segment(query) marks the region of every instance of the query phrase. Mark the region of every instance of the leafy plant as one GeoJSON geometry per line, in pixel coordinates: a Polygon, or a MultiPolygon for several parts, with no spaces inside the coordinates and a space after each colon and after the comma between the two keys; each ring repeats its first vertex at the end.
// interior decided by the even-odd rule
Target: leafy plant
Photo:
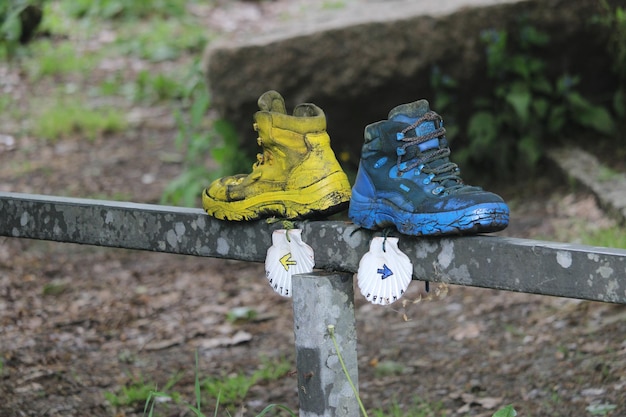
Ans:
{"type": "MultiPolygon", "coordinates": [[[[144,382],[143,378],[136,379],[133,379],[129,384],[122,387],[119,393],[106,392],[104,395],[106,399],[113,407],[132,406],[144,403],[151,397],[152,393],[156,391],[156,386],[152,384],[144,382]]],[[[169,379],[163,389],[165,391],[169,391],[180,379],[181,377],[178,373],[169,379]]],[[[175,393],[166,395],[170,398],[177,400],[179,399],[179,394],[175,393]]]]}
{"type": "Polygon", "coordinates": [[[42,19],[42,8],[43,0],[3,0],[0,4],[0,57],[4,54],[7,58],[12,58],[15,54],[20,44],[25,44],[32,38],[42,19]]]}
{"type": "MultiPolygon", "coordinates": [[[[455,159],[462,166],[473,168],[479,167],[481,172],[496,174],[501,178],[510,178],[514,176],[528,176],[536,167],[544,152],[545,143],[551,144],[573,132],[587,129],[608,136],[615,132],[615,124],[610,114],[605,108],[595,105],[582,96],[577,90],[580,78],[566,73],[556,77],[548,74],[547,63],[538,55],[549,42],[549,36],[530,25],[522,23],[516,31],[510,31],[490,29],[482,32],[480,38],[485,46],[486,80],[485,94],[475,99],[471,104],[467,121],[461,128],[459,136],[454,127],[446,126],[450,131],[449,137],[464,136],[469,140],[466,147],[455,150],[455,159]]],[[[456,110],[451,105],[454,101],[457,93],[455,81],[447,76],[436,66],[431,73],[431,83],[435,92],[434,103],[447,111],[445,118],[455,120],[456,110]]]]}
{"type": "Polygon", "coordinates": [[[593,416],[607,416],[611,415],[612,411],[616,409],[618,405],[607,403],[603,403],[595,404],[595,403],[590,405],[585,409],[593,416]]]}
{"type": "Polygon", "coordinates": [[[494,413],[492,417],[513,417],[517,416],[517,412],[513,407],[512,405],[508,405],[500,409],[495,413],[494,413]]]}
{"type": "Polygon", "coordinates": [[[258,314],[256,310],[252,308],[243,306],[244,307],[237,307],[233,308],[227,312],[226,317],[227,321],[231,323],[248,322],[254,319],[258,314]]]}
{"type": "Polygon", "coordinates": [[[185,2],[181,2],[176,0],[146,0],[138,1],[116,0],[66,0],[62,3],[64,7],[70,15],[76,18],[93,17],[108,19],[119,19],[123,18],[138,19],[156,15],[180,17],[185,13],[185,2]]]}
{"type": "Polygon", "coordinates": [[[613,99],[613,106],[617,115],[623,119],[626,119],[626,7],[616,6],[614,10],[606,0],[600,0],[604,13],[595,17],[594,21],[599,23],[608,29],[609,37],[607,47],[609,53],[613,60],[613,71],[618,77],[619,85],[614,94],[613,99]]]}
{"type": "Polygon", "coordinates": [[[458,135],[459,131],[458,122],[455,118],[455,113],[452,108],[453,104],[457,99],[458,84],[456,80],[443,72],[439,66],[434,66],[431,70],[430,83],[436,94],[432,103],[432,107],[437,110],[440,114],[446,114],[446,136],[448,140],[453,140],[458,135]]]}
{"type": "Polygon", "coordinates": [[[457,154],[460,160],[468,160],[481,165],[493,165],[494,171],[501,173],[527,173],[533,170],[544,152],[544,142],[554,142],[553,138],[562,136],[571,128],[587,128],[606,135],[613,133],[614,123],[608,111],[589,102],[576,89],[580,78],[566,74],[552,80],[547,74],[546,63],[537,56],[537,51],[549,42],[548,36],[531,26],[523,25],[515,37],[502,30],[487,30],[482,33],[481,40],[486,46],[487,75],[492,83],[490,94],[476,99],[474,104],[476,110],[469,119],[466,132],[470,141],[468,147],[457,154]]]}

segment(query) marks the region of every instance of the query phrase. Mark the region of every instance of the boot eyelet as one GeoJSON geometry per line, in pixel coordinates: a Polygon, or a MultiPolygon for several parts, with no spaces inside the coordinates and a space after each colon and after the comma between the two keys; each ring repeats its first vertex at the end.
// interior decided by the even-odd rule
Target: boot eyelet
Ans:
{"type": "Polygon", "coordinates": [[[374,165],[375,168],[379,168],[381,167],[387,162],[388,158],[387,157],[383,157],[376,161],[376,163],[374,165]]]}
{"type": "Polygon", "coordinates": [[[430,192],[434,195],[439,195],[446,189],[442,186],[437,186],[430,192]]]}

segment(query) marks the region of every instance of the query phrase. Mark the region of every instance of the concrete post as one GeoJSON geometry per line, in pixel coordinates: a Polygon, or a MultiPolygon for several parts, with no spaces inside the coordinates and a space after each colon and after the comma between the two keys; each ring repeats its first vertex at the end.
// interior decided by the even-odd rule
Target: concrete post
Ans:
{"type": "Polygon", "coordinates": [[[293,295],[294,325],[300,408],[299,417],[358,417],[360,412],[357,399],[343,370],[328,328],[329,324],[334,326],[334,335],[350,377],[358,391],[358,375],[356,343],[356,330],[354,308],[353,274],[333,272],[314,272],[309,274],[294,275],[292,285],[293,295]]]}

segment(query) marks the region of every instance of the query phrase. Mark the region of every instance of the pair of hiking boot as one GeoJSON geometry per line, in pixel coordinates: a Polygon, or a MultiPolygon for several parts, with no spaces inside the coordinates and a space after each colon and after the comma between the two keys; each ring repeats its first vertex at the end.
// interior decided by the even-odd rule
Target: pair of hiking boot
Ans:
{"type": "Polygon", "coordinates": [[[268,91],[258,99],[259,110],[254,116],[254,129],[259,133],[258,142],[262,149],[250,173],[221,178],[213,182],[202,194],[203,207],[208,214],[222,220],[251,220],[273,216],[281,218],[312,218],[336,213],[348,207],[348,215],[356,225],[369,229],[395,227],[400,233],[416,236],[478,233],[502,230],[508,225],[509,209],[501,197],[478,187],[463,184],[458,166],[451,161],[442,118],[430,109],[426,100],[400,105],[391,110],[387,119],[368,125],[365,129],[365,138],[355,183],[352,188],[331,147],[324,112],[317,105],[306,103],[296,106],[292,115],[287,114],[283,97],[276,91],[268,91]]]}

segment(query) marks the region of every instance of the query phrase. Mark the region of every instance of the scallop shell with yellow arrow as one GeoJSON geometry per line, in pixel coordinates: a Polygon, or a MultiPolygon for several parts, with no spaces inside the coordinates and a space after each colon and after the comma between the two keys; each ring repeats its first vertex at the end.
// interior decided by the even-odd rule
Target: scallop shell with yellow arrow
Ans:
{"type": "Polygon", "coordinates": [[[281,229],[273,231],[272,238],[272,246],[268,249],[265,264],[265,269],[267,278],[273,290],[283,296],[287,297],[291,297],[292,293],[292,276],[296,274],[312,272],[315,263],[313,249],[302,240],[302,229],[293,229],[287,230],[281,229]]]}
{"type": "Polygon", "coordinates": [[[359,287],[362,293],[368,301],[374,304],[388,305],[398,300],[405,292],[412,279],[412,272],[413,268],[410,259],[398,247],[399,238],[389,237],[374,237],[370,245],[370,250],[364,255],[360,261],[357,274],[359,287]]]}

